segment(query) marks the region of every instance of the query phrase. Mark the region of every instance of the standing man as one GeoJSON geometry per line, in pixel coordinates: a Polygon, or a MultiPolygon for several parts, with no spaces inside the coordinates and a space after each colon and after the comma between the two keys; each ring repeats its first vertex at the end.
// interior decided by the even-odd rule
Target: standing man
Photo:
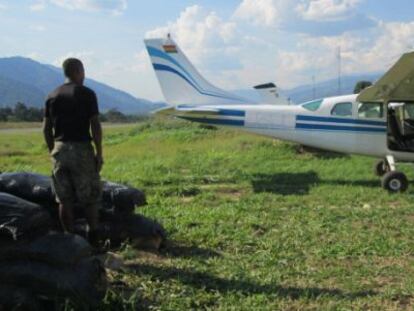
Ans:
{"type": "Polygon", "coordinates": [[[98,245],[98,211],[101,200],[102,193],[99,173],[103,165],[102,146],[102,131],[100,122],[98,118],[99,113],[97,99],[95,92],[84,86],[85,72],[81,60],[70,58],[63,61],[63,70],[67,82],[50,93],[46,101],[43,131],[46,143],[52,158],[53,166],[52,184],[59,207],[59,215],[61,224],[65,232],[73,232],[74,220],[74,205],[83,207],[89,227],[89,240],[92,245],[98,245]],[[95,151],[91,143],[93,139],[95,151]]]}

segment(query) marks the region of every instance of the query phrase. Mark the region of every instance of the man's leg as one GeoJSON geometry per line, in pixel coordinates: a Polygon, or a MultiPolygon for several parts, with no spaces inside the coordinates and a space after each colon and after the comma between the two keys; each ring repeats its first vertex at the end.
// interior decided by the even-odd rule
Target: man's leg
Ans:
{"type": "Polygon", "coordinates": [[[59,215],[60,221],[63,231],[69,233],[73,233],[74,231],[74,222],[73,209],[73,205],[68,203],[62,204],[63,203],[59,204],[59,215]]]}
{"type": "Polygon", "coordinates": [[[53,168],[52,181],[52,188],[59,206],[59,219],[64,232],[74,232],[74,217],[73,212],[75,197],[76,199],[74,188],[73,179],[72,181],[70,170],[67,166],[67,159],[72,157],[65,148],[64,144],[60,143],[57,143],[53,152],[52,153],[53,168]]]}
{"type": "Polygon", "coordinates": [[[99,217],[98,204],[88,204],[90,205],[86,206],[85,215],[87,222],[89,226],[89,230],[91,231],[95,231],[98,229],[99,221],[99,217]]]}
{"type": "Polygon", "coordinates": [[[98,204],[90,204],[86,206],[85,212],[85,216],[89,227],[88,238],[89,242],[94,246],[98,246],[99,244],[100,237],[99,230],[99,215],[98,204]]]}
{"type": "Polygon", "coordinates": [[[99,209],[101,202],[102,191],[101,186],[99,172],[97,171],[94,153],[92,145],[88,144],[81,144],[77,146],[78,148],[76,154],[76,160],[73,164],[72,175],[74,182],[76,194],[79,203],[84,209],[85,217],[89,227],[89,232],[88,234],[90,243],[97,246],[99,241],[98,227],[99,225],[99,209]]]}

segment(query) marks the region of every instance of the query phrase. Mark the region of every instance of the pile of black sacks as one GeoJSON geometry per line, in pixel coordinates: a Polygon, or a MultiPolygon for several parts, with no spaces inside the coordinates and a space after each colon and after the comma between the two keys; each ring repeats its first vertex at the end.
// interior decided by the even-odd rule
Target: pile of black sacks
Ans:
{"type": "MultiPolygon", "coordinates": [[[[65,234],[61,232],[58,217],[58,210],[52,190],[50,177],[31,173],[2,173],[0,177],[0,311],[18,308],[30,310],[43,309],[42,303],[49,302],[58,303],[69,300],[73,304],[80,307],[94,308],[100,304],[106,293],[107,283],[105,270],[101,263],[94,255],[94,250],[82,236],[86,236],[86,227],[81,206],[76,209],[77,229],[78,234],[65,234]]],[[[155,221],[134,213],[136,207],[146,204],[146,199],[144,193],[134,188],[110,182],[103,182],[103,200],[100,212],[100,230],[102,238],[113,249],[127,241],[137,248],[146,248],[159,249],[166,237],[163,227],[155,221]]]]}

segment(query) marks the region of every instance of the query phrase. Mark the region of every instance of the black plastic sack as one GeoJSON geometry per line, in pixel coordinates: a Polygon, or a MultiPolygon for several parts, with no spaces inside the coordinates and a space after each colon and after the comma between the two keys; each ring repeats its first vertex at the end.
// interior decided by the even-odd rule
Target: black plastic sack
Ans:
{"type": "MultiPolygon", "coordinates": [[[[56,213],[56,203],[52,189],[50,177],[38,174],[22,172],[16,173],[6,173],[0,174],[0,192],[8,193],[29,201],[36,203],[49,208],[53,208],[52,211],[56,213]]],[[[146,204],[146,198],[143,192],[135,188],[111,182],[103,182],[103,198],[102,206],[105,211],[110,210],[117,214],[125,214],[132,213],[136,206],[141,206],[146,204]]]]}
{"type": "Polygon", "coordinates": [[[5,310],[34,311],[41,310],[39,302],[35,296],[29,291],[25,289],[10,286],[6,286],[0,283],[0,310],[5,310]]]}
{"type": "Polygon", "coordinates": [[[38,205],[19,198],[12,195],[0,192],[0,239],[15,240],[26,238],[31,238],[39,234],[43,234],[52,228],[52,220],[49,214],[45,209],[38,205]]]}
{"type": "Polygon", "coordinates": [[[50,177],[38,174],[21,172],[15,173],[6,173],[0,174],[0,192],[8,193],[29,201],[39,204],[43,206],[51,206],[56,204],[54,198],[51,185],[51,179],[50,177]]]}
{"type": "Polygon", "coordinates": [[[92,256],[93,250],[89,243],[80,236],[72,234],[56,233],[52,233],[38,238],[30,242],[16,243],[7,247],[0,248],[0,264],[6,264],[11,261],[28,260],[41,262],[56,266],[69,266],[74,265],[81,261],[81,260],[92,256]]]}
{"type": "Polygon", "coordinates": [[[129,241],[132,246],[140,249],[144,248],[155,249],[159,249],[168,236],[163,226],[154,220],[145,217],[141,215],[130,215],[127,217],[120,217],[114,216],[103,221],[101,225],[102,226],[105,237],[110,240],[112,246],[118,246],[124,242],[129,241]]]}
{"type": "Polygon", "coordinates": [[[145,194],[141,191],[135,188],[111,182],[104,182],[103,187],[103,208],[107,210],[113,210],[117,214],[131,214],[136,206],[141,206],[146,204],[146,199],[145,194]]]}
{"type": "Polygon", "coordinates": [[[59,268],[43,263],[32,261],[15,261],[0,265],[0,279],[3,285],[8,285],[27,290],[35,296],[45,296],[51,299],[67,298],[79,306],[96,306],[101,302],[105,295],[107,287],[107,283],[105,271],[98,259],[91,257],[92,258],[84,259],[77,264],[68,266],[64,268],[59,268]]]}

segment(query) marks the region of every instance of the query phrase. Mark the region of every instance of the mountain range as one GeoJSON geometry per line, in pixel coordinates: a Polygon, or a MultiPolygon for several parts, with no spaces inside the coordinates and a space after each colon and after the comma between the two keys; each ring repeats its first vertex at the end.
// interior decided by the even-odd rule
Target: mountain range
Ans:
{"type": "MultiPolygon", "coordinates": [[[[46,65],[27,58],[19,57],[12,57],[8,58],[0,58],[0,107],[9,106],[13,106],[18,102],[22,102],[29,106],[39,107],[43,107],[45,99],[48,93],[59,85],[63,83],[64,79],[60,69],[50,65],[46,65]]],[[[157,103],[147,100],[135,97],[127,93],[91,79],[86,79],[85,84],[90,87],[96,92],[101,110],[106,111],[110,109],[115,108],[124,113],[142,115],[147,114],[166,105],[163,103],[157,103]]]]}
{"type": "MultiPolygon", "coordinates": [[[[44,100],[48,93],[62,83],[64,80],[60,69],[50,65],[43,64],[27,58],[19,57],[11,57],[9,58],[0,58],[0,107],[9,106],[13,106],[18,102],[22,102],[29,106],[42,107],[44,104],[44,100]]],[[[352,94],[355,85],[358,81],[365,80],[374,82],[381,76],[381,72],[368,74],[350,75],[341,77],[341,91],[338,90],[338,80],[334,79],[323,81],[318,83],[299,86],[291,89],[281,90],[282,94],[287,97],[294,103],[302,103],[313,99],[339,95],[340,94],[352,94]]],[[[110,109],[115,108],[123,113],[144,115],[167,105],[161,102],[152,102],[148,100],[135,97],[125,92],[91,79],[86,79],[85,84],[95,90],[97,94],[101,110],[106,111],[110,109]]],[[[238,94],[247,98],[260,102],[259,94],[253,89],[236,90],[238,94]]]]}
{"type": "MultiPolygon", "coordinates": [[[[367,81],[374,82],[381,77],[383,73],[370,73],[366,74],[347,75],[341,77],[341,88],[339,91],[338,83],[338,79],[331,79],[313,84],[302,85],[291,89],[279,89],[280,93],[291,100],[294,104],[298,104],[315,99],[333,96],[352,94],[355,86],[358,81],[367,81]]],[[[258,92],[252,88],[234,91],[248,99],[260,102],[261,98],[258,92]]]]}

